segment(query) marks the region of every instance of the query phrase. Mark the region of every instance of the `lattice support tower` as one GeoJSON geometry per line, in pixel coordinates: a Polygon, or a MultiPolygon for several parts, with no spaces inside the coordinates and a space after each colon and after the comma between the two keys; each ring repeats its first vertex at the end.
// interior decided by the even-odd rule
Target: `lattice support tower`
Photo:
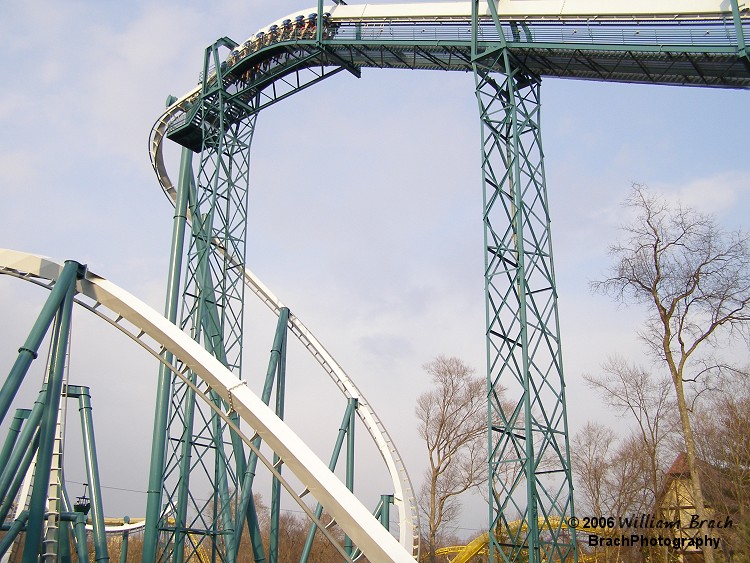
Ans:
{"type": "MultiPolygon", "coordinates": [[[[573,511],[573,495],[558,314],[540,124],[540,80],[516,61],[502,39],[500,45],[482,46],[475,37],[473,44],[474,74],[482,128],[482,174],[483,182],[487,339],[490,561],[567,561],[576,557],[575,539],[562,524],[573,511]],[[510,525],[519,518],[523,525],[510,525]]],[[[493,13],[500,38],[505,38],[496,13],[493,13]]],[[[476,29],[476,1],[474,19],[476,29]]]]}
{"type": "MultiPolygon", "coordinates": [[[[249,150],[257,114],[246,115],[249,104],[231,100],[232,81],[225,78],[219,50],[235,48],[236,44],[225,38],[206,49],[200,99],[196,102],[195,115],[200,127],[201,148],[197,174],[188,173],[183,176],[180,189],[185,190],[191,223],[182,294],[181,326],[237,375],[241,375],[243,309],[249,163],[249,150]]],[[[161,535],[156,560],[185,560],[210,553],[213,561],[232,561],[241,530],[235,530],[234,519],[239,491],[238,484],[245,467],[243,448],[240,440],[215,413],[196,402],[195,392],[185,383],[174,378],[170,391],[163,474],[162,509],[158,529],[161,535]]],[[[212,391],[205,389],[218,406],[220,399],[212,391]]],[[[227,411],[230,407],[223,403],[222,410],[227,411]]]]}

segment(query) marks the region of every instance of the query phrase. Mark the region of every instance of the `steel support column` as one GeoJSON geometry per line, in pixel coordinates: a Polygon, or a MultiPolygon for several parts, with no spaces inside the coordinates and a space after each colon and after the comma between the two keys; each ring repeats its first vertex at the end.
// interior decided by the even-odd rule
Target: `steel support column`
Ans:
{"type": "Polygon", "coordinates": [[[65,265],[62,272],[44,305],[23,346],[18,350],[19,354],[7,378],[0,389],[0,423],[2,422],[25,376],[32,361],[37,357],[38,349],[45,335],[69,289],[75,281],[79,265],[69,260],[65,265]]]}
{"type": "MultiPolygon", "coordinates": [[[[347,489],[353,492],[354,484],[355,449],[355,417],[353,415],[349,417],[347,435],[346,463],[345,480],[347,489]]],[[[350,537],[345,534],[344,543],[344,548],[347,554],[352,556],[354,552],[354,546],[350,537]]],[[[356,400],[354,400],[355,404],[356,409],[356,400]]]]}
{"type": "Polygon", "coordinates": [[[0,480],[0,497],[2,501],[0,508],[0,524],[4,523],[29,469],[37,452],[39,444],[39,434],[38,421],[43,413],[43,401],[38,405],[39,411],[36,422],[28,421],[19,438],[19,444],[12,453],[2,473],[0,480]]]}
{"type": "MultiPolygon", "coordinates": [[[[48,379],[45,394],[45,409],[40,423],[39,436],[39,449],[29,509],[29,517],[23,555],[23,563],[35,563],[38,559],[41,550],[44,526],[58,527],[58,515],[52,514],[45,517],[49,485],[54,453],[55,440],[64,376],[67,365],[68,346],[76,275],[67,281],[63,298],[58,310],[53,330],[52,347],[53,353],[51,357],[48,379]]],[[[67,262],[65,267],[78,272],[79,264],[72,262],[67,262]]]]}
{"type": "MultiPolygon", "coordinates": [[[[144,561],[155,561],[159,534],[159,523],[162,513],[162,491],[164,484],[163,472],[165,464],[168,434],[168,424],[172,382],[171,372],[164,364],[160,364],[158,378],[151,452],[151,459],[147,497],[146,524],[144,532],[143,555],[144,561]]],[[[192,179],[192,152],[183,147],[174,214],[165,311],[165,317],[175,324],[179,315],[180,284],[187,214],[188,196],[192,179]]],[[[172,354],[165,353],[165,359],[170,365],[173,361],[172,354]]]]}
{"type": "MultiPolygon", "coordinates": [[[[120,561],[120,563],[127,563],[128,556],[129,536],[129,530],[124,530],[121,536],[120,561]]],[[[125,525],[129,524],[130,520],[129,516],[124,516],[124,523],[125,525]]]]}
{"type": "MultiPolygon", "coordinates": [[[[280,311],[262,392],[261,399],[265,404],[269,405],[275,383],[277,385],[276,400],[276,413],[283,415],[286,356],[287,329],[289,317],[289,309],[284,307],[280,311]]],[[[251,537],[252,549],[256,563],[265,562],[265,557],[253,497],[253,486],[258,459],[256,453],[252,450],[240,473],[243,477],[242,482],[242,496],[237,514],[237,521],[235,528],[241,531],[243,519],[246,518],[251,537]]],[[[275,505],[272,497],[272,522],[274,512],[277,513],[276,519],[276,534],[272,523],[270,532],[269,563],[275,563],[275,558],[278,554],[278,550],[273,547],[278,544],[278,518],[279,500],[277,495],[275,505]]],[[[260,447],[262,439],[256,438],[253,442],[256,449],[260,447]]],[[[279,482],[274,475],[273,484],[274,489],[279,482]]],[[[239,543],[234,551],[238,552],[239,543]]]]}
{"type": "Polygon", "coordinates": [[[69,396],[73,396],[74,389],[78,397],[86,471],[91,497],[93,536],[96,562],[109,562],[105,529],[98,464],[93,426],[93,421],[89,387],[75,387],[71,386],[69,396]]]}
{"type": "Polygon", "coordinates": [[[378,514],[379,519],[384,527],[388,530],[390,529],[390,506],[394,501],[394,496],[390,494],[381,495],[380,508],[378,514]]]}
{"type": "MultiPolygon", "coordinates": [[[[475,33],[473,49],[475,82],[482,129],[482,164],[484,215],[488,411],[490,561],[566,561],[576,557],[575,541],[563,523],[574,512],[557,304],[540,125],[540,79],[528,73],[512,59],[497,13],[493,14],[501,41],[491,46],[480,44],[475,33]],[[509,525],[519,519],[523,525],[509,525]]],[[[474,11],[476,31],[476,1],[474,11]]]]}
{"type": "Polygon", "coordinates": [[[32,410],[18,409],[16,418],[24,417],[28,412],[26,424],[20,427],[18,437],[12,437],[13,445],[9,443],[11,438],[10,434],[4,448],[3,455],[0,459],[0,525],[4,524],[7,515],[11,508],[19,489],[38,447],[38,425],[43,413],[44,405],[44,394],[40,393],[32,410]],[[20,414],[21,410],[25,414],[20,414]]]}
{"type": "Polygon", "coordinates": [[[27,409],[17,409],[9,427],[5,442],[4,442],[2,450],[0,450],[0,467],[7,468],[7,463],[17,439],[24,421],[28,419],[31,414],[31,410],[27,409]]]}
{"type": "Polygon", "coordinates": [[[737,40],[738,53],[746,58],[746,67],[747,65],[747,61],[750,57],[746,43],[742,24],[740,8],[738,0],[730,0],[731,7],[737,40]]]}
{"type": "Polygon", "coordinates": [[[88,547],[85,528],[86,522],[86,518],[84,514],[80,513],[76,513],[76,518],[74,524],[74,533],[76,549],[76,553],[79,561],[88,561],[88,547]]]}
{"type": "MultiPolygon", "coordinates": [[[[275,414],[283,420],[285,408],[286,367],[287,327],[286,322],[282,323],[282,318],[285,322],[288,316],[288,309],[286,315],[280,316],[277,331],[277,339],[280,340],[278,350],[274,350],[278,357],[275,373],[276,384],[275,407],[275,414]]],[[[281,484],[278,478],[274,475],[271,488],[271,501],[269,551],[269,563],[278,563],[279,557],[279,542],[281,499],[281,484]]],[[[273,458],[273,463],[280,474],[282,469],[281,460],[275,452],[273,458]]]]}
{"type": "MultiPolygon", "coordinates": [[[[358,400],[354,398],[349,398],[347,402],[347,407],[339,429],[337,437],[328,466],[331,471],[335,470],[345,438],[347,438],[346,482],[348,490],[353,490],[354,443],[353,439],[350,441],[347,436],[353,435],[353,431],[358,400]]],[[[317,525],[313,522],[310,526],[304,547],[300,559],[300,563],[306,563],[308,559],[313,543],[315,534],[317,530],[317,525]]],[[[322,517],[323,506],[318,502],[315,512],[315,516],[318,520],[322,517]]],[[[347,539],[349,544],[345,546],[345,550],[348,555],[352,555],[351,542],[347,539]]]]}
{"type": "Polygon", "coordinates": [[[4,556],[13,544],[18,534],[22,531],[28,520],[29,515],[28,510],[23,510],[18,517],[13,523],[0,541],[0,557],[4,556]]]}
{"type": "Polygon", "coordinates": [[[73,563],[72,558],[70,542],[71,527],[69,522],[63,519],[60,526],[59,547],[58,552],[59,554],[58,563],[73,563]]]}

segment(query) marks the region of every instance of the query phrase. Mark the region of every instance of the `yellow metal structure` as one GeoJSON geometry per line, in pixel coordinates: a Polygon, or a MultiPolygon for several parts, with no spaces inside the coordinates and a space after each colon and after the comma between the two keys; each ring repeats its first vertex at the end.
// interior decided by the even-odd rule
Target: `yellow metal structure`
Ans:
{"type": "MultiPolygon", "coordinates": [[[[477,555],[488,553],[489,535],[488,531],[473,540],[466,546],[453,546],[440,549],[435,553],[438,555],[448,555],[452,553],[457,553],[456,557],[451,560],[451,563],[468,563],[471,559],[477,555]]],[[[545,530],[564,528],[568,527],[567,522],[562,521],[558,518],[551,518],[546,520],[543,518],[538,518],[538,527],[541,533],[545,530]]],[[[520,525],[522,531],[526,529],[527,523],[521,520],[516,520],[509,525],[513,531],[516,531],[520,525]]]]}
{"type": "MultiPolygon", "coordinates": [[[[464,546],[450,546],[438,549],[435,555],[442,556],[446,556],[456,554],[456,557],[450,560],[450,563],[469,563],[476,555],[485,555],[489,553],[489,531],[477,537],[468,544],[464,546]]],[[[563,528],[569,528],[568,523],[557,518],[551,518],[546,521],[542,518],[538,518],[538,527],[541,533],[547,530],[563,528]]],[[[577,531],[581,533],[587,532],[596,534],[600,536],[611,535],[622,530],[616,528],[578,528],[577,531]]],[[[521,527],[521,531],[525,530],[527,523],[521,520],[517,520],[511,523],[511,530],[516,532],[520,523],[521,527]]],[[[585,563],[596,560],[593,556],[579,553],[578,559],[579,563],[585,563]]]]}

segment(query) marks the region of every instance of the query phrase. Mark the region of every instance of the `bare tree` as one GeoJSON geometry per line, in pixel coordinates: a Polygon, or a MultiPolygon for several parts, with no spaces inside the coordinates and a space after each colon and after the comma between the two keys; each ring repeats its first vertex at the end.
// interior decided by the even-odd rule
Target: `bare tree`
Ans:
{"type": "Polygon", "coordinates": [[[671,379],[666,378],[654,378],[651,373],[619,356],[612,356],[602,367],[603,375],[599,376],[583,375],[589,386],[600,392],[605,402],[624,414],[630,414],[637,424],[637,436],[639,447],[646,454],[648,463],[648,486],[652,499],[656,498],[663,478],[665,465],[664,455],[666,437],[675,430],[675,419],[670,415],[674,408],[671,379]]]}
{"type": "Polygon", "coordinates": [[[722,545],[727,560],[750,561],[750,393],[748,389],[749,375],[739,374],[729,381],[724,381],[719,390],[700,406],[695,417],[696,437],[696,446],[700,459],[705,462],[701,465],[704,489],[717,518],[730,517],[734,525],[718,530],[723,540],[722,545]]]}
{"type": "Polygon", "coordinates": [[[422,367],[432,377],[435,387],[419,396],[416,408],[419,432],[426,444],[429,462],[420,494],[420,508],[427,520],[426,525],[428,556],[431,563],[436,561],[435,551],[440,537],[459,513],[460,507],[457,496],[487,480],[486,433],[487,429],[486,384],[482,378],[473,377],[474,370],[458,358],[440,356],[422,367]]]}
{"type": "Polygon", "coordinates": [[[641,438],[635,434],[631,434],[622,441],[611,457],[611,469],[606,489],[609,493],[608,504],[608,514],[622,515],[646,512],[650,507],[653,500],[648,487],[647,456],[641,446],[641,438]]]}
{"type": "MultiPolygon", "coordinates": [[[[612,430],[600,424],[589,422],[572,438],[571,453],[576,480],[577,500],[583,501],[578,508],[579,513],[591,515],[625,515],[641,513],[647,510],[651,502],[647,473],[648,459],[641,445],[640,435],[634,434],[620,441],[612,430]]],[[[640,561],[642,557],[638,546],[625,547],[616,546],[595,548],[591,554],[596,561],[640,561]]],[[[606,529],[595,528],[587,531],[596,534],[609,533],[618,534],[622,532],[618,529],[606,529]]]]}
{"type": "Polygon", "coordinates": [[[608,478],[611,454],[610,449],[616,441],[614,430],[597,423],[589,422],[572,438],[571,453],[574,471],[578,477],[576,489],[578,493],[576,499],[577,503],[583,502],[577,505],[578,513],[594,515],[607,514],[604,504],[605,484],[608,478]]]}
{"type": "MultiPolygon", "coordinates": [[[[665,450],[669,449],[666,444],[670,435],[680,426],[671,414],[674,408],[672,385],[670,378],[654,378],[648,371],[618,356],[612,356],[602,367],[603,375],[596,377],[589,375],[583,375],[589,386],[599,391],[606,403],[623,413],[631,415],[637,424],[637,431],[630,441],[637,446],[639,454],[646,466],[645,494],[649,506],[654,506],[655,512],[659,513],[659,507],[655,505],[665,474],[665,450]]],[[[668,561],[668,550],[664,547],[653,551],[659,552],[659,560],[668,561]]]]}
{"type": "Polygon", "coordinates": [[[640,444],[639,436],[633,434],[623,439],[618,439],[612,430],[600,424],[589,422],[573,439],[575,470],[579,487],[583,494],[584,508],[589,508],[589,515],[625,515],[642,512],[650,506],[645,468],[647,461],[640,444]]]}
{"type": "MultiPolygon", "coordinates": [[[[623,229],[626,239],[609,248],[614,261],[609,278],[592,284],[593,289],[613,296],[623,303],[646,304],[651,313],[640,335],[649,348],[668,368],[674,388],[685,443],[686,457],[691,477],[695,508],[701,520],[706,520],[705,505],[696,458],[695,446],[684,386],[686,381],[694,381],[715,366],[700,364],[701,352],[708,352],[723,338],[730,338],[750,320],[750,254],[747,236],[740,232],[724,233],[712,218],[680,205],[670,205],[663,199],[649,193],[645,187],[635,184],[626,205],[637,212],[637,217],[623,229]]],[[[705,548],[704,555],[707,563],[713,563],[713,551],[705,548]]]]}

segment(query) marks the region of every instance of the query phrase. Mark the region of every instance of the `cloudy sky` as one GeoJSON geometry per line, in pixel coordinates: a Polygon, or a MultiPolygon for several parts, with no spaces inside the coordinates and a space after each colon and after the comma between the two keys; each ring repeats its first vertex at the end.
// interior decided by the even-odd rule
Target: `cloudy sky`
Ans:
{"type": "MultiPolygon", "coordinates": [[[[471,74],[364,70],[359,80],[344,72],[273,107],[261,114],[252,147],[248,265],[308,326],[352,376],[391,430],[417,484],[426,465],[415,428],[414,401],[431,383],[420,367],[438,354],[457,355],[481,372],[485,362],[479,127],[471,74]]],[[[11,2],[0,0],[3,84],[0,94],[0,245],[61,259],[77,259],[162,311],[172,213],[150,167],[147,150],[148,133],[169,94],[180,95],[196,85],[204,48],[223,35],[241,42],[264,25],[309,4],[296,1],[11,2]]],[[[728,228],[745,227],[750,206],[750,161],[747,157],[748,99],[747,92],[590,83],[549,79],[544,81],[542,117],[571,428],[574,432],[590,419],[616,422],[581,383],[582,373],[594,373],[609,354],[620,353],[647,363],[635,334],[643,311],[621,308],[589,291],[589,283],[607,270],[607,246],[615,239],[623,213],[620,205],[634,181],[717,215],[728,228]]],[[[102,471],[114,514],[142,515],[156,371],[155,363],[120,336],[79,313],[71,363],[71,383],[91,385],[102,471]]],[[[8,370],[45,295],[12,279],[0,279],[0,358],[8,370]]],[[[321,436],[320,444],[331,444],[343,409],[309,401],[311,382],[322,376],[300,358],[298,380],[289,366],[290,397],[299,396],[290,416],[321,436]]],[[[251,302],[248,316],[268,325],[248,328],[248,379],[258,382],[270,347],[272,319],[251,302]]],[[[485,525],[485,511],[469,509],[462,518],[463,536],[485,525]]],[[[86,481],[81,470],[69,469],[70,483],[86,481]]]]}

